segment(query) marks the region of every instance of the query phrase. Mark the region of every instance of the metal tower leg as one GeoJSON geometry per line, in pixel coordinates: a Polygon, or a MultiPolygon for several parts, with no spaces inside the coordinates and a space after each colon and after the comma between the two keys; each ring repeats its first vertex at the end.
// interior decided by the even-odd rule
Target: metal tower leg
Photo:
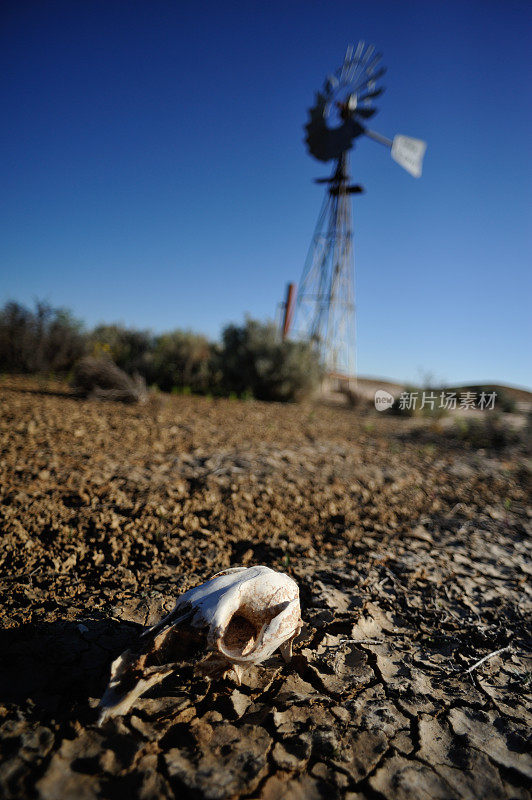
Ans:
{"type": "Polygon", "coordinates": [[[313,238],[305,264],[298,294],[294,329],[297,335],[315,343],[318,349],[327,374],[345,378],[353,382],[356,378],[354,279],[354,268],[352,238],[351,194],[360,192],[362,188],[350,186],[347,171],[347,154],[339,159],[334,175],[328,180],[329,186],[318,220],[313,238]]]}

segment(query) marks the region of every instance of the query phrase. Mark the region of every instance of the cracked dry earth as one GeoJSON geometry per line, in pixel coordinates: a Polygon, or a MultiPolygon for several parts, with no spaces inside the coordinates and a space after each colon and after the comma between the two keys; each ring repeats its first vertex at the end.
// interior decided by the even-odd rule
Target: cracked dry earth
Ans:
{"type": "Polygon", "coordinates": [[[532,764],[526,744],[530,725],[530,662],[526,629],[531,601],[525,453],[519,444],[494,452],[456,446],[428,423],[422,445],[409,435],[408,421],[342,408],[248,403],[181,397],[153,400],[142,408],[76,400],[65,388],[6,378],[0,386],[1,488],[0,603],[0,796],[9,800],[91,800],[95,798],[210,798],[397,800],[469,798],[529,798],[532,764]],[[111,660],[135,641],[140,631],[172,607],[176,596],[227,566],[263,563],[290,573],[300,584],[304,625],[289,666],[276,657],[245,674],[242,686],[196,678],[187,666],[137,701],[129,714],[96,727],[96,705],[107,683],[111,660]],[[506,647],[469,673],[475,661],[506,647]]]}

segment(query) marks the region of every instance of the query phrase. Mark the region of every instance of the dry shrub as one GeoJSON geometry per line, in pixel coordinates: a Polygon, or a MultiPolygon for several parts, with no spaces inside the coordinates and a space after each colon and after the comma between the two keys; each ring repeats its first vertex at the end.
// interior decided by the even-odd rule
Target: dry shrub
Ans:
{"type": "Polygon", "coordinates": [[[461,451],[467,450],[474,451],[480,450],[498,452],[511,448],[525,450],[530,447],[530,428],[526,425],[522,427],[514,426],[505,419],[503,414],[491,411],[487,412],[472,412],[470,417],[458,416],[454,419],[449,420],[449,424],[434,423],[429,426],[420,426],[400,433],[399,438],[420,443],[457,448],[461,451]]]}
{"type": "Polygon", "coordinates": [[[88,356],[81,359],[75,366],[73,380],[74,387],[85,397],[117,401],[129,403],[145,402],[147,397],[146,385],[144,379],[138,374],[132,377],[129,376],[114,363],[111,359],[103,357],[99,358],[88,356]]]}
{"type": "Polygon", "coordinates": [[[374,404],[372,400],[359,391],[348,386],[342,385],[339,390],[346,398],[347,404],[350,408],[356,408],[360,410],[365,410],[374,408],[374,404]]]}
{"type": "Polygon", "coordinates": [[[516,430],[507,424],[497,413],[488,411],[479,419],[470,419],[458,418],[448,435],[469,448],[475,449],[502,450],[511,445],[519,443],[523,437],[523,432],[516,430]]]}
{"type": "Polygon", "coordinates": [[[34,310],[29,309],[18,303],[8,301],[0,310],[0,369],[7,372],[44,374],[48,373],[61,374],[68,373],[85,351],[85,340],[82,324],[65,309],[54,308],[43,302],[36,302],[34,310]]]}

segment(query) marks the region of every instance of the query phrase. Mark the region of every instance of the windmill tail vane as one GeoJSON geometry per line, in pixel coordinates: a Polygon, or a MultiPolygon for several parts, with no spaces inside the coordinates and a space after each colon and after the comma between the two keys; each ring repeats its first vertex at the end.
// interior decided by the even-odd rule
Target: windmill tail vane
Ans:
{"type": "Polygon", "coordinates": [[[292,318],[292,336],[311,342],[318,350],[327,375],[349,382],[356,380],[355,304],[353,238],[351,195],[363,193],[363,187],[351,183],[348,171],[348,155],[358,137],[364,135],[390,149],[393,160],[415,177],[420,177],[426,146],[424,141],[401,135],[390,139],[368,128],[366,122],[378,112],[373,102],[385,92],[379,82],[387,69],[379,64],[383,56],[361,40],[356,47],[349,45],[343,63],[334,73],[327,76],[320,90],[316,93],[314,105],[309,109],[305,140],[310,155],[322,162],[335,161],[335,169],[330,177],[315,180],[328,186],[305,263],[293,314],[284,317],[283,338],[288,335],[292,318]]]}

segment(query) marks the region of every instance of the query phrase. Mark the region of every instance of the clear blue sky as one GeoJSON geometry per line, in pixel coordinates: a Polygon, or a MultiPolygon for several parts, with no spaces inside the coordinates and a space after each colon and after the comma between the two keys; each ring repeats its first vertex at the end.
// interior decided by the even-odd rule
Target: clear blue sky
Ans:
{"type": "Polygon", "coordinates": [[[65,2],[15,0],[1,4],[0,79],[4,123],[0,132],[2,212],[0,226],[1,300],[14,299],[29,304],[37,297],[68,308],[91,325],[104,320],[160,330],[186,326],[217,338],[224,323],[242,320],[246,312],[257,318],[272,317],[289,279],[298,282],[324,190],[311,179],[328,174],[328,167],[308,157],[302,140],[306,111],[325,75],[341,63],[347,43],[365,39],[384,53],[386,91],[371,126],[389,137],[400,132],[428,140],[423,177],[417,181],[395,164],[386,149],[366,139],[357,145],[351,160],[352,177],[366,187],[366,195],[355,199],[355,245],[359,373],[415,380],[421,369],[449,382],[495,380],[530,386],[531,135],[531,5],[525,0],[437,0],[374,2],[186,2],[155,0],[80,0],[65,2]]]}

